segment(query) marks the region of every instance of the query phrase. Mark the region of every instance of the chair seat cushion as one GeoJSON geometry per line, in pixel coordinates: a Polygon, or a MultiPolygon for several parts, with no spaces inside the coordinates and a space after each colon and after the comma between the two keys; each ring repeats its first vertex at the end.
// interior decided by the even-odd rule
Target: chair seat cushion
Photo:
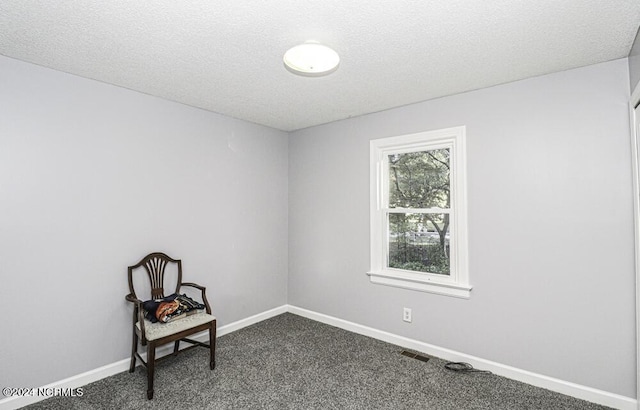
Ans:
{"type": "MultiPolygon", "coordinates": [[[[153,323],[147,319],[144,319],[144,325],[147,340],[155,340],[210,322],[216,319],[214,316],[206,313],[197,313],[166,323],[159,322],[153,323]]],[[[136,324],[137,333],[140,335],[140,323],[139,320],[136,324]]]]}

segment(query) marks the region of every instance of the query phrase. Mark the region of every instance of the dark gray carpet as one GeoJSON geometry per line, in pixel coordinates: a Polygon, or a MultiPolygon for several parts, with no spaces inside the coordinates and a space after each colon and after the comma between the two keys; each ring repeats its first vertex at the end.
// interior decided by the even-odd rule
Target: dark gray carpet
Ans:
{"type": "Polygon", "coordinates": [[[146,400],[146,376],[141,366],[132,374],[125,372],[85,386],[83,397],[54,397],[27,407],[31,409],[326,409],[491,409],[606,409],[601,406],[494,375],[477,373],[462,374],[446,370],[444,360],[433,358],[426,362],[400,355],[403,348],[287,313],[218,338],[217,367],[212,372],[208,367],[208,350],[201,348],[193,349],[159,363],[156,370],[155,395],[152,401],[146,400]]]}

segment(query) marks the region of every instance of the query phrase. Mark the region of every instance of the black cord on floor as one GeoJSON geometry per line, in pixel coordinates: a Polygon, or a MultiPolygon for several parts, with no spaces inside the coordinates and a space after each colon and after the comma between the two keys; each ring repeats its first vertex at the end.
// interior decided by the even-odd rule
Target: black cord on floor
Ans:
{"type": "Polygon", "coordinates": [[[450,362],[445,364],[445,368],[452,371],[466,373],[477,373],[492,374],[490,371],[474,369],[472,365],[468,363],[462,362],[450,362]]]}

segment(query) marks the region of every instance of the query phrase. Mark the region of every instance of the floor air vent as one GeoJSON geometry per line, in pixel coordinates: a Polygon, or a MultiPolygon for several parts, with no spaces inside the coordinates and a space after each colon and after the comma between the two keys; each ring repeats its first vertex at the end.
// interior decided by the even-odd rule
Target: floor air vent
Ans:
{"type": "Polygon", "coordinates": [[[404,350],[401,352],[401,356],[402,355],[419,360],[424,362],[428,362],[430,358],[429,357],[418,354],[404,350]]]}

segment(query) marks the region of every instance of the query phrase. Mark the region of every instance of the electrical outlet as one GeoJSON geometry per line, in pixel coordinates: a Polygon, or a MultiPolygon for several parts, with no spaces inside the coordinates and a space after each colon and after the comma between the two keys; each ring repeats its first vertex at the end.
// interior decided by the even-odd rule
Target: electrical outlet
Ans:
{"type": "Polygon", "coordinates": [[[412,319],[412,312],[411,308],[406,308],[406,306],[403,310],[403,321],[410,323],[411,323],[412,319]]]}

